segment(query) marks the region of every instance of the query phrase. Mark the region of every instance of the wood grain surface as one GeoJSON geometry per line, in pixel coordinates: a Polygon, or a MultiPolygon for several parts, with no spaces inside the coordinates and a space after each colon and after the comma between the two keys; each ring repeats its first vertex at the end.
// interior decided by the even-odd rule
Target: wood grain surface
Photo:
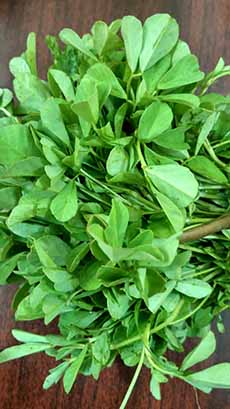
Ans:
{"type": "MultiPolygon", "coordinates": [[[[212,69],[220,56],[224,57],[226,63],[230,64],[230,0],[81,0],[0,0],[0,87],[11,86],[11,79],[8,69],[8,63],[10,58],[21,53],[24,48],[26,36],[31,31],[38,32],[39,60],[40,73],[45,78],[46,67],[49,63],[49,56],[44,43],[44,38],[47,33],[56,34],[62,27],[71,27],[81,34],[89,30],[93,22],[98,19],[108,22],[128,14],[132,14],[142,19],[155,13],[164,12],[172,14],[180,24],[182,38],[189,42],[193,52],[199,56],[203,70],[212,69]]],[[[0,366],[0,409],[117,409],[128,386],[133,373],[133,369],[125,368],[119,361],[114,364],[112,368],[104,371],[97,383],[91,378],[80,377],[71,394],[66,397],[60,384],[46,392],[42,390],[42,383],[50,367],[54,366],[53,359],[38,354],[27,358],[0,366]]],[[[230,391],[217,390],[208,395],[199,392],[195,395],[193,388],[177,380],[173,380],[162,387],[162,402],[156,402],[149,393],[149,375],[148,370],[143,370],[127,407],[129,409],[230,409],[230,391]]],[[[0,288],[0,349],[13,344],[11,329],[15,327],[27,329],[36,332],[48,332],[41,322],[35,321],[29,324],[19,323],[15,324],[10,306],[11,301],[15,288],[11,286],[0,288]]],[[[228,330],[224,336],[218,336],[218,350],[209,363],[230,360],[230,335],[228,330]]],[[[230,79],[226,78],[220,81],[216,89],[227,94],[230,90],[230,79]]],[[[224,318],[229,327],[229,315],[224,318]]],[[[50,330],[55,330],[54,324],[50,330]]]]}

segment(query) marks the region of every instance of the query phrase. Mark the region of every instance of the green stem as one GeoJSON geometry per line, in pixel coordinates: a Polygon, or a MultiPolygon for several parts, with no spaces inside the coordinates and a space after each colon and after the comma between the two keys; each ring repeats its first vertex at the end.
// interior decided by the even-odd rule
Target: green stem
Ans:
{"type": "Polygon", "coordinates": [[[216,149],[230,143],[230,140],[225,141],[220,143],[218,143],[212,147],[214,148],[212,149],[216,149]]]}
{"type": "Polygon", "coordinates": [[[138,157],[140,161],[141,165],[143,169],[144,170],[147,165],[147,163],[146,163],[143,155],[141,149],[140,141],[138,139],[137,142],[136,147],[137,149],[138,157]]]}
{"type": "Polygon", "coordinates": [[[94,182],[95,183],[102,187],[106,190],[112,194],[112,195],[117,197],[128,205],[130,205],[130,203],[125,199],[121,196],[115,192],[102,182],[98,180],[86,172],[85,170],[81,169],[80,174],[88,178],[94,182]]]}
{"type": "Polygon", "coordinates": [[[133,377],[130,384],[128,389],[122,402],[120,406],[120,409],[125,409],[125,408],[130,397],[132,393],[139,375],[141,371],[143,365],[145,354],[145,347],[143,347],[140,360],[136,369],[133,377]]]}
{"type": "MultiPolygon", "coordinates": [[[[151,334],[155,333],[159,331],[165,327],[169,325],[171,326],[183,321],[184,321],[190,317],[194,314],[203,306],[210,296],[210,294],[202,300],[194,310],[182,317],[176,320],[177,319],[175,319],[179,312],[182,306],[182,301],[185,302],[182,300],[180,301],[181,305],[178,304],[178,306],[171,316],[170,320],[166,320],[164,323],[160,324],[151,330],[150,333],[151,334]]],[[[111,350],[115,350],[120,348],[131,344],[143,338],[139,335],[136,336],[128,339],[118,344],[112,345],[111,346],[111,350]]]]}
{"type": "Polygon", "coordinates": [[[116,350],[125,346],[127,346],[137,341],[141,340],[141,335],[136,335],[136,336],[126,339],[126,340],[116,344],[112,344],[110,348],[112,350],[116,350]]]}
{"type": "MultiPolygon", "coordinates": [[[[13,116],[9,111],[2,107],[1,106],[0,111],[2,111],[5,115],[5,116],[9,117],[13,117],[13,116]]],[[[17,118],[14,119],[17,121],[17,118]]]]}
{"type": "Polygon", "coordinates": [[[183,379],[183,376],[180,376],[178,372],[176,372],[170,371],[159,366],[154,360],[150,350],[148,349],[145,350],[146,357],[149,362],[151,366],[160,372],[166,375],[168,375],[176,377],[183,379]]]}
{"type": "MultiPolygon", "coordinates": [[[[179,313],[180,309],[181,309],[184,302],[184,300],[181,300],[178,305],[177,307],[171,315],[170,318],[163,323],[155,327],[151,330],[150,329],[150,334],[156,333],[157,332],[168,325],[173,325],[173,321],[179,313]]],[[[114,345],[112,343],[111,348],[112,350],[116,350],[120,348],[131,344],[142,339],[142,337],[141,335],[137,335],[133,337],[114,345]]]]}
{"type": "Polygon", "coordinates": [[[208,273],[212,272],[216,270],[216,265],[215,267],[211,267],[207,269],[200,271],[194,274],[185,274],[187,273],[182,274],[182,276],[184,279],[188,279],[192,278],[208,273]]]}
{"type": "Polygon", "coordinates": [[[141,145],[139,140],[137,140],[137,142],[136,147],[139,160],[140,160],[141,166],[142,167],[145,178],[150,188],[150,190],[154,197],[156,196],[157,191],[148,175],[147,174],[145,170],[145,169],[147,166],[147,164],[142,153],[141,149],[141,145]]]}
{"type": "Polygon", "coordinates": [[[184,299],[181,299],[177,306],[171,315],[167,320],[155,327],[150,331],[150,335],[151,334],[155,333],[168,326],[169,325],[173,325],[175,319],[178,315],[184,303],[184,299]]]}
{"type": "Polygon", "coordinates": [[[184,321],[193,315],[203,306],[210,296],[210,294],[205,298],[203,299],[201,303],[199,303],[199,304],[196,308],[186,315],[181,318],[177,320],[176,320],[169,325],[173,325],[181,322],[184,321]]]}
{"type": "Polygon", "coordinates": [[[214,272],[209,274],[209,275],[204,278],[203,277],[203,281],[208,282],[210,280],[211,280],[216,276],[220,274],[221,274],[221,270],[214,272]]]}
{"type": "Polygon", "coordinates": [[[84,188],[81,183],[80,183],[76,181],[75,182],[78,187],[79,187],[80,191],[84,193],[84,194],[89,196],[106,205],[110,207],[110,203],[105,201],[106,200],[101,199],[97,194],[95,194],[92,192],[84,188]]]}
{"type": "Polygon", "coordinates": [[[215,153],[213,149],[208,140],[207,139],[204,143],[205,148],[209,154],[212,159],[220,166],[226,169],[227,167],[227,165],[218,158],[215,153]]]}

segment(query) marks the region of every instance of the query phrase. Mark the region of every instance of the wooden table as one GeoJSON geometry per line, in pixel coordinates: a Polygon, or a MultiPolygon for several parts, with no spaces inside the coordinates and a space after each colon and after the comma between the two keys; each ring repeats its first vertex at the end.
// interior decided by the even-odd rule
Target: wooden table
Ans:
{"type": "MultiPolygon", "coordinates": [[[[38,33],[39,63],[41,74],[44,78],[49,59],[48,53],[44,44],[44,37],[47,33],[56,34],[62,27],[71,27],[81,34],[87,31],[95,20],[101,19],[107,22],[128,14],[133,14],[142,19],[155,13],[164,12],[172,14],[180,24],[182,38],[189,42],[193,52],[199,56],[203,70],[212,69],[220,56],[224,56],[226,62],[230,63],[230,0],[86,0],[0,0],[0,59],[1,63],[0,78],[0,87],[11,86],[11,80],[8,68],[8,62],[10,58],[21,53],[25,46],[27,32],[34,31],[38,33]]],[[[120,362],[116,362],[112,369],[105,370],[97,383],[91,378],[80,377],[72,392],[68,397],[64,394],[62,386],[58,385],[46,392],[43,391],[41,385],[50,367],[54,366],[53,360],[40,354],[0,366],[0,409],[117,409],[132,377],[133,369],[127,369],[120,362]]],[[[143,370],[138,381],[135,391],[128,405],[128,409],[161,409],[230,409],[230,391],[215,390],[210,396],[198,392],[199,404],[193,388],[179,381],[173,380],[162,388],[162,402],[156,402],[149,393],[149,375],[148,370],[143,370]]],[[[14,341],[11,336],[11,330],[15,325],[10,307],[14,288],[0,288],[0,349],[12,345],[14,341]]],[[[218,349],[210,363],[219,362],[230,359],[230,336],[228,331],[224,336],[218,337],[218,349]]],[[[17,327],[24,328],[35,332],[44,331],[43,325],[36,321],[31,324],[17,324],[17,327]]],[[[228,92],[230,88],[230,78],[221,80],[216,90],[228,92]]]]}

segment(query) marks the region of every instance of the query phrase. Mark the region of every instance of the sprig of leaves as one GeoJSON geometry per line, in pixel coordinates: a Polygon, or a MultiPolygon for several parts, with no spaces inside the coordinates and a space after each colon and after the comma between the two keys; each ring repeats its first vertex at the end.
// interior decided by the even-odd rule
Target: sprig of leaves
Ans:
{"type": "Polygon", "coordinates": [[[127,366],[138,366],[120,408],[125,407],[143,365],[151,369],[150,389],[156,399],[160,399],[160,385],[172,377],[177,377],[207,393],[216,387],[229,388],[230,363],[222,363],[198,372],[190,370],[194,365],[208,358],[216,349],[215,337],[209,326],[217,316],[219,331],[224,331],[220,313],[229,308],[230,284],[229,220],[230,204],[230,142],[229,97],[208,92],[208,88],[219,78],[230,73],[221,58],[213,72],[206,74],[200,70],[197,58],[191,53],[188,45],[179,39],[179,30],[175,19],[166,14],[150,16],[143,24],[134,16],[127,16],[108,25],[101,21],[95,22],[90,33],[82,37],[67,27],[60,32],[61,46],[57,38],[48,35],[47,44],[54,59],[45,80],[39,79],[36,61],[36,37],[34,33],[29,34],[26,52],[10,61],[15,100],[10,90],[0,89],[0,284],[20,283],[13,304],[16,320],[43,319],[46,325],[58,317],[59,335],[39,335],[13,329],[13,335],[21,344],[0,351],[0,363],[41,351],[61,362],[50,371],[42,386],[47,389],[63,378],[65,391],[69,393],[79,373],[98,378],[103,368],[111,366],[118,354],[127,366]],[[187,337],[200,337],[200,343],[188,353],[180,367],[166,358],[167,349],[183,352],[187,337]]]}

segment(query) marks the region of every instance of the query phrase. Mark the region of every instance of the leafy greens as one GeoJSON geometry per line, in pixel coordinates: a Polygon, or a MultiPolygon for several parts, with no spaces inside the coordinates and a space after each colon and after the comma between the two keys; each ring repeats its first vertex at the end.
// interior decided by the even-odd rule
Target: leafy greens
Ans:
{"type": "Polygon", "coordinates": [[[63,378],[65,391],[69,394],[78,374],[91,375],[97,380],[102,369],[111,365],[119,354],[126,366],[137,366],[131,385],[120,407],[124,409],[143,364],[151,370],[150,389],[156,399],[160,399],[160,385],[172,377],[180,378],[208,394],[215,387],[230,388],[230,363],[221,363],[197,372],[189,368],[209,357],[215,351],[216,341],[210,326],[214,318],[218,317],[218,328],[222,333],[221,313],[229,308],[230,286],[230,98],[207,90],[219,78],[230,73],[230,69],[221,58],[214,70],[206,75],[200,70],[198,61],[185,42],[180,40],[177,21],[167,14],[156,14],[142,24],[136,17],[127,16],[108,25],[101,21],[95,22],[90,33],[81,37],[71,29],[65,28],[58,34],[62,44],[54,36],[47,36],[47,45],[54,59],[45,80],[39,79],[36,60],[36,37],[33,32],[28,36],[26,52],[10,61],[10,70],[13,75],[14,95],[9,89],[0,89],[0,281],[1,285],[17,282],[19,287],[13,303],[16,320],[44,319],[45,325],[58,318],[59,335],[39,335],[15,329],[12,334],[21,344],[0,351],[0,363],[42,351],[61,362],[51,369],[43,385],[45,390],[63,378]],[[185,358],[180,367],[165,357],[167,350],[183,351],[185,339],[199,336],[200,342],[185,358]],[[190,229],[200,231],[198,236],[190,236],[190,229]]]}

